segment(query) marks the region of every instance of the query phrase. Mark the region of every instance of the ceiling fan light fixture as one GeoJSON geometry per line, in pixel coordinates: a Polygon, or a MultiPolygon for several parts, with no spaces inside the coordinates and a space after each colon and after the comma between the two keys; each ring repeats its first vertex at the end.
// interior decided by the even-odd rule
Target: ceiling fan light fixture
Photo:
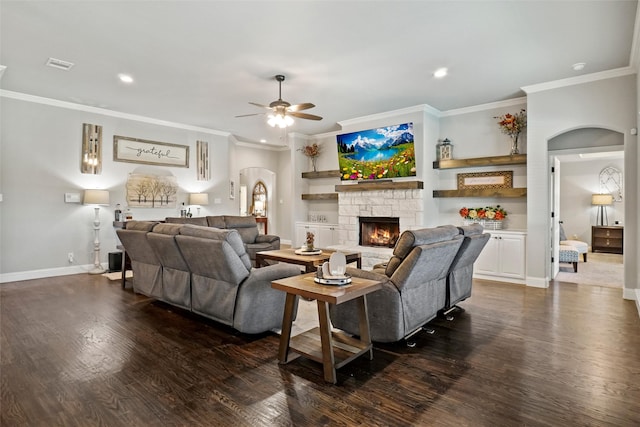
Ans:
{"type": "Polygon", "coordinates": [[[272,127],[287,128],[285,127],[290,126],[295,122],[290,116],[282,114],[268,115],[268,119],[267,123],[272,127]]]}

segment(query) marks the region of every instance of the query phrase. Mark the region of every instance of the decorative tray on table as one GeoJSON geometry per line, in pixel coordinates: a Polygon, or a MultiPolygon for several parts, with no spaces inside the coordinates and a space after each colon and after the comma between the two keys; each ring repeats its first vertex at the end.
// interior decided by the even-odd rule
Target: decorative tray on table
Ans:
{"type": "Polygon", "coordinates": [[[297,249],[296,251],[295,249],[295,254],[300,255],[318,255],[322,254],[322,250],[320,249],[315,249],[310,251],[305,249],[297,249]]]}
{"type": "Polygon", "coordinates": [[[329,276],[321,278],[317,277],[314,278],[314,282],[321,284],[339,286],[348,284],[352,282],[351,276],[345,274],[344,276],[329,276]]]}

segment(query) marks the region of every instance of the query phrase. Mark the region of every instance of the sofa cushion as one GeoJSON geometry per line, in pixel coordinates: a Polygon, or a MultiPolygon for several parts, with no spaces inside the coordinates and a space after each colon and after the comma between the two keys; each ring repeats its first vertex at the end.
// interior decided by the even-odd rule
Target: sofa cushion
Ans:
{"type": "Polygon", "coordinates": [[[234,229],[238,231],[242,239],[245,244],[254,243],[259,233],[256,222],[255,217],[249,216],[225,216],[224,218],[226,229],[234,229]]]}
{"type": "Polygon", "coordinates": [[[224,216],[207,216],[206,218],[208,226],[222,229],[226,228],[225,223],[224,216]]]}
{"type": "Polygon", "coordinates": [[[180,230],[183,226],[182,224],[170,223],[159,223],[153,228],[153,232],[156,233],[171,235],[175,235],[179,234],[180,230]]]}
{"type": "Polygon", "coordinates": [[[415,246],[426,245],[442,241],[454,239],[460,232],[456,226],[449,225],[439,227],[414,230],[407,230],[402,233],[395,245],[392,258],[388,262],[385,273],[389,277],[391,277],[405,257],[412,251],[415,246]]]}
{"type": "Polygon", "coordinates": [[[251,260],[237,230],[231,229],[227,230],[211,227],[207,227],[185,224],[180,231],[181,235],[205,238],[216,240],[226,241],[241,259],[247,270],[251,270],[251,260]]]}
{"type": "Polygon", "coordinates": [[[132,220],[126,222],[126,230],[146,231],[150,231],[160,222],[154,221],[140,221],[132,220]]]}
{"type": "Polygon", "coordinates": [[[164,219],[167,223],[184,224],[190,224],[204,226],[208,226],[207,217],[168,217],[164,219]]]}

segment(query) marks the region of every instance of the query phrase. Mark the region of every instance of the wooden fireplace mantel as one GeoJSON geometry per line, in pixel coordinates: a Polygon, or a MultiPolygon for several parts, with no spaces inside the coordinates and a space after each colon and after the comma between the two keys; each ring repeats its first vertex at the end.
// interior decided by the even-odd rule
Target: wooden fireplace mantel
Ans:
{"type": "Polygon", "coordinates": [[[384,182],[377,182],[374,181],[370,182],[361,182],[357,184],[344,184],[335,186],[335,192],[349,192],[370,191],[389,190],[412,189],[423,189],[424,185],[422,181],[412,181],[384,182]]]}

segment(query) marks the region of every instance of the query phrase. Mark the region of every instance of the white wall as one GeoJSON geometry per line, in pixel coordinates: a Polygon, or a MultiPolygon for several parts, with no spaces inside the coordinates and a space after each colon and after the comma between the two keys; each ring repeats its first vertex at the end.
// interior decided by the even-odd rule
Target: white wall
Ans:
{"type": "Polygon", "coordinates": [[[625,288],[637,288],[638,240],[638,172],[639,161],[636,136],[631,134],[631,129],[637,127],[636,76],[628,72],[611,78],[568,86],[527,88],[528,121],[527,146],[528,157],[527,170],[528,201],[527,208],[528,237],[527,242],[527,283],[536,286],[548,286],[550,271],[549,167],[548,140],[569,130],[591,127],[610,129],[624,134],[625,162],[625,241],[624,253],[625,275],[625,288]]]}
{"type": "MultiPolygon", "coordinates": [[[[440,122],[440,137],[450,139],[454,146],[453,154],[456,159],[506,155],[510,155],[511,143],[509,136],[501,133],[495,117],[507,113],[515,114],[522,109],[526,109],[526,103],[521,99],[504,103],[498,107],[494,105],[485,107],[481,106],[471,109],[463,109],[445,113],[440,122]]],[[[526,229],[526,214],[527,198],[472,198],[439,198],[440,223],[463,224],[458,212],[463,207],[480,207],[501,205],[508,213],[507,220],[504,225],[505,229],[520,230],[526,229]]],[[[518,188],[526,187],[527,169],[525,165],[510,165],[504,166],[438,170],[438,189],[447,190],[457,188],[457,174],[462,173],[467,173],[497,171],[513,171],[513,187],[518,188]]],[[[526,139],[521,134],[520,153],[526,153],[526,139]]],[[[431,150],[435,152],[435,142],[431,150]]]]}
{"type": "MultiPolygon", "coordinates": [[[[60,274],[60,270],[75,266],[77,272],[87,271],[84,266],[92,263],[93,235],[93,208],[79,204],[64,203],[64,193],[79,193],[88,188],[109,189],[111,205],[100,208],[101,228],[101,261],[106,263],[109,251],[115,251],[118,243],[112,224],[116,203],[125,204],[125,183],[130,172],[171,173],[178,179],[178,205],[188,202],[188,192],[208,192],[211,205],[202,207],[201,216],[228,213],[233,209],[228,193],[229,157],[227,135],[182,129],[41,103],[1,97],[1,180],[3,200],[0,204],[0,225],[2,232],[0,243],[0,281],[21,280],[20,272],[32,272],[33,278],[60,274]],[[113,135],[118,135],[190,146],[189,168],[140,165],[113,161],[113,135]],[[80,165],[83,122],[103,126],[103,165],[101,175],[89,175],[80,173],[80,165]],[[196,181],[195,150],[196,140],[209,141],[209,147],[212,177],[210,181],[196,181]],[[69,251],[75,254],[76,262],[71,266],[66,258],[69,251]],[[213,204],[216,198],[220,198],[220,204],[213,204]]],[[[178,209],[138,209],[133,209],[134,219],[156,219],[178,215],[178,209]]]]}
{"type": "MultiPolygon", "coordinates": [[[[567,237],[586,242],[591,246],[591,226],[596,225],[597,208],[591,205],[591,195],[600,191],[599,172],[606,167],[614,167],[624,174],[624,159],[602,160],[571,162],[561,162],[560,175],[560,215],[567,237]]],[[[615,221],[619,221],[624,226],[625,197],[623,200],[607,207],[608,224],[613,226],[615,221]]]]}

